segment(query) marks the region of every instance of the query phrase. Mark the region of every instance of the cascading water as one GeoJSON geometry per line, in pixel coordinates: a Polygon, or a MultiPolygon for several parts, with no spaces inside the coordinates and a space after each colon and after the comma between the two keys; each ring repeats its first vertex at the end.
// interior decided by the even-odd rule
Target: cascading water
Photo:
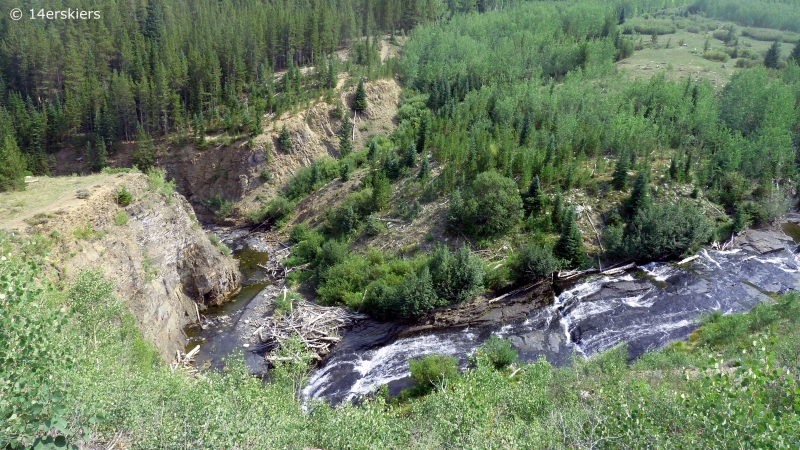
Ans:
{"type": "Polygon", "coordinates": [[[772,238],[773,248],[766,252],[755,244],[728,251],[702,250],[697,259],[683,266],[664,263],[653,263],[640,267],[637,271],[614,276],[594,276],[565,287],[549,306],[535,310],[523,321],[482,328],[434,330],[388,342],[376,342],[371,347],[368,340],[377,333],[370,327],[356,328],[348,334],[324,366],[315,372],[303,392],[306,398],[324,398],[333,403],[351,400],[387,384],[391,395],[410,385],[408,359],[432,353],[455,355],[463,366],[472,352],[492,333],[509,338],[524,361],[544,357],[555,365],[566,364],[575,353],[588,357],[623,342],[627,343],[630,357],[635,358],[647,351],[660,348],[672,341],[686,338],[696,327],[698,316],[713,311],[726,313],[746,312],[761,301],[770,301],[770,294],[800,289],[800,272],[792,244],[772,238]]]}

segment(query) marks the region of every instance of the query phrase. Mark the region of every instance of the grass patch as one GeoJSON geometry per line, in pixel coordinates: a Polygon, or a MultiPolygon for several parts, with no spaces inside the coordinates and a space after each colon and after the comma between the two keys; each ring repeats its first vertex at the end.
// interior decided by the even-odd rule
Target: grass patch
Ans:
{"type": "Polygon", "coordinates": [[[90,240],[100,238],[105,234],[101,231],[94,230],[91,222],[87,221],[85,226],[76,228],[72,233],[75,238],[79,240],[90,240]]]}
{"type": "Polygon", "coordinates": [[[75,176],[69,177],[50,177],[44,176],[36,177],[41,181],[28,184],[25,191],[12,191],[3,193],[0,197],[0,224],[5,223],[23,217],[31,211],[37,210],[56,203],[63,203],[73,198],[78,190],[85,189],[109,176],[105,174],[98,174],[82,177],[75,176]]]}
{"type": "Polygon", "coordinates": [[[212,233],[207,234],[207,235],[211,243],[222,253],[227,256],[233,254],[229,247],[222,242],[219,237],[212,233]]]}
{"type": "Polygon", "coordinates": [[[24,220],[27,224],[33,226],[42,225],[48,223],[49,219],[53,218],[53,215],[45,213],[37,213],[32,217],[24,220]]]}
{"type": "Polygon", "coordinates": [[[295,305],[303,299],[298,293],[289,290],[285,290],[277,296],[274,301],[274,308],[275,306],[274,314],[279,316],[288,313],[293,309],[295,305]]]}
{"type": "Polygon", "coordinates": [[[168,204],[171,204],[176,185],[175,184],[174,180],[166,181],[166,170],[159,168],[151,168],[148,172],[148,189],[152,192],[161,194],[165,196],[168,204]]]}
{"type": "MultiPolygon", "coordinates": [[[[725,85],[738,68],[756,65],[739,60],[754,58],[759,60],[772,43],[767,41],[758,41],[745,36],[739,36],[739,59],[730,59],[727,69],[721,67],[722,62],[703,58],[705,42],[709,36],[689,32],[689,27],[677,31],[671,38],[671,45],[668,49],[663,44],[666,39],[662,38],[657,46],[646,42],[642,49],[635,51],[633,55],[617,63],[618,68],[625,69],[631,79],[648,79],[658,74],[665,74],[667,80],[681,80],[690,79],[694,81],[708,80],[715,86],[725,85]],[[667,70],[671,64],[674,70],[667,70]]],[[[723,52],[733,49],[716,40],[711,40],[710,52],[723,52]]],[[[644,36],[644,41],[649,41],[649,36],[644,36]]],[[[788,50],[784,48],[783,54],[787,54],[788,50]]],[[[724,28],[730,25],[724,24],[724,28]]]]}
{"type": "Polygon", "coordinates": [[[123,210],[119,210],[121,211],[118,211],[114,218],[115,225],[118,226],[123,226],[128,223],[129,219],[129,217],[125,211],[123,210]]]}

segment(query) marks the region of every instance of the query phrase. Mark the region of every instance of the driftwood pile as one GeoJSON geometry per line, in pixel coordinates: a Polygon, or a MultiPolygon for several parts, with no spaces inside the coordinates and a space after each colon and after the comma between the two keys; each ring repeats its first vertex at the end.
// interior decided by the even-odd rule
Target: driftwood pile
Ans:
{"type": "Polygon", "coordinates": [[[291,307],[290,311],[282,315],[277,315],[266,319],[264,323],[252,333],[260,342],[265,345],[268,352],[265,358],[271,363],[281,360],[273,351],[279,348],[294,335],[298,336],[305,346],[314,353],[313,359],[321,360],[341,339],[340,332],[359,320],[366,319],[368,315],[353,313],[342,307],[324,307],[309,302],[301,301],[291,307]]]}
{"type": "Polygon", "coordinates": [[[195,375],[198,371],[195,367],[194,362],[196,356],[200,349],[199,345],[187,353],[182,352],[179,350],[176,351],[176,360],[170,364],[170,368],[174,371],[180,369],[185,372],[191,375],[195,375]]]}

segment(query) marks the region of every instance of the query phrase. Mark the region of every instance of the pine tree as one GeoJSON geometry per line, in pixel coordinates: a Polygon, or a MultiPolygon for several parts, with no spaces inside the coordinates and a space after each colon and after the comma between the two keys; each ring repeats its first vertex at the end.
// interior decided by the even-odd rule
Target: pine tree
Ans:
{"type": "Polygon", "coordinates": [[[645,171],[640,171],[637,176],[631,195],[626,201],[623,207],[623,213],[626,218],[631,219],[640,211],[649,208],[652,204],[649,191],[648,177],[645,171]]]}
{"type": "Polygon", "coordinates": [[[618,23],[619,25],[623,25],[624,24],[626,20],[625,15],[625,10],[623,7],[620,11],[619,19],[618,23]]]}
{"type": "Polygon", "coordinates": [[[342,182],[347,182],[350,178],[350,165],[346,162],[342,164],[340,171],[340,177],[342,182]]]}
{"type": "Polygon", "coordinates": [[[359,112],[362,112],[368,108],[368,104],[367,97],[364,85],[363,79],[360,79],[356,91],[353,105],[353,109],[359,112]]]}
{"type": "Polygon", "coordinates": [[[407,167],[412,168],[416,166],[417,158],[417,151],[415,145],[411,143],[407,148],[403,156],[403,159],[401,164],[403,167],[407,167]]]}
{"type": "Polygon", "coordinates": [[[164,27],[163,7],[160,0],[150,0],[147,2],[146,13],[146,17],[142,33],[146,37],[155,41],[159,41],[163,33],[164,27]]]}
{"type": "Polygon", "coordinates": [[[205,135],[206,131],[205,120],[202,114],[194,114],[193,125],[197,145],[201,148],[205,146],[205,135]]]}
{"type": "Polygon", "coordinates": [[[141,125],[137,126],[136,147],[132,155],[133,161],[139,170],[146,172],[152,167],[155,162],[155,149],[152,140],[147,135],[141,125]]]}
{"type": "Polygon", "coordinates": [[[282,151],[288,154],[292,152],[292,148],[293,142],[292,144],[291,135],[285,123],[281,130],[279,137],[279,145],[282,151]]]}
{"type": "Polygon", "coordinates": [[[376,141],[374,138],[370,143],[368,149],[367,156],[367,160],[369,161],[373,161],[376,155],[378,150],[378,146],[376,141]]]}
{"type": "Polygon", "coordinates": [[[106,145],[103,139],[100,139],[96,145],[94,150],[94,154],[92,159],[92,163],[91,170],[95,172],[99,172],[100,171],[108,166],[108,154],[106,145]]]}
{"type": "Polygon", "coordinates": [[[563,220],[564,213],[563,200],[561,193],[558,193],[554,202],[551,215],[552,219],[552,224],[557,226],[560,225],[563,220]]]}
{"type": "Polygon", "coordinates": [[[523,146],[527,145],[533,125],[530,113],[526,113],[523,119],[522,128],[520,132],[519,139],[519,145],[523,146]]]}
{"type": "Polygon", "coordinates": [[[90,142],[88,140],[84,151],[83,160],[88,166],[90,170],[93,170],[95,156],[93,152],[93,149],[90,142]]]}
{"type": "Polygon", "coordinates": [[[0,143],[0,161],[3,161],[0,165],[0,192],[15,190],[24,190],[26,186],[24,180],[26,164],[14,138],[10,132],[10,125],[8,130],[4,130],[2,134],[2,140],[0,143]]]}
{"type": "Polygon", "coordinates": [[[326,73],[325,84],[325,88],[332,89],[336,87],[338,83],[338,76],[335,65],[335,60],[333,55],[331,55],[328,62],[328,69],[326,73]]]}
{"type": "Polygon", "coordinates": [[[456,189],[451,195],[448,209],[447,222],[447,226],[449,230],[456,232],[460,231],[462,229],[464,216],[464,202],[460,190],[456,189]]]}
{"type": "Polygon", "coordinates": [[[428,180],[430,177],[430,164],[427,155],[423,154],[422,159],[421,167],[418,176],[419,180],[428,180]]]}
{"type": "Polygon", "coordinates": [[[399,304],[398,313],[402,318],[417,318],[439,305],[438,299],[432,285],[431,275],[427,266],[423,266],[418,275],[413,272],[406,275],[398,289],[396,297],[399,304]]]}
{"type": "Polygon", "coordinates": [[[416,150],[424,153],[427,147],[427,137],[430,132],[430,126],[431,128],[430,119],[430,115],[426,113],[423,113],[420,118],[420,123],[416,143],[416,150]]]}
{"type": "Polygon", "coordinates": [[[383,173],[383,172],[378,171],[375,176],[372,183],[372,202],[373,210],[377,212],[382,210],[388,206],[391,195],[391,187],[388,178],[383,173]]]}
{"type": "Polygon", "coordinates": [[[800,64],[800,39],[796,44],[791,54],[790,55],[790,59],[794,60],[799,66],[800,64]]]}
{"type": "Polygon", "coordinates": [[[622,152],[617,162],[613,175],[612,184],[615,189],[621,191],[627,189],[628,181],[628,173],[630,166],[630,159],[626,153],[622,152]]]}
{"type": "Polygon", "coordinates": [[[546,153],[544,161],[544,166],[552,164],[555,156],[556,145],[555,136],[551,134],[549,140],[546,150],[546,153]]]}
{"type": "Polygon", "coordinates": [[[734,232],[740,232],[746,228],[748,224],[750,218],[744,207],[740,205],[736,209],[733,223],[732,227],[734,232]]]}
{"type": "Polygon", "coordinates": [[[580,266],[585,260],[585,255],[582,243],[581,235],[576,223],[574,207],[566,210],[563,218],[561,228],[561,233],[554,249],[554,255],[566,261],[572,266],[580,266]]]}
{"type": "Polygon", "coordinates": [[[678,181],[678,177],[679,173],[678,166],[675,158],[673,158],[672,160],[671,158],[671,163],[669,169],[669,174],[671,179],[675,181],[678,181]]]}
{"type": "Polygon", "coordinates": [[[339,134],[340,142],[340,158],[344,158],[348,156],[352,151],[352,140],[351,142],[352,125],[347,114],[345,114],[339,134]]]}
{"type": "Polygon", "coordinates": [[[397,179],[400,175],[400,165],[396,154],[392,151],[387,155],[383,165],[383,171],[389,179],[397,179]]]}
{"type": "Polygon", "coordinates": [[[526,213],[531,214],[537,214],[542,211],[544,204],[543,194],[538,176],[535,176],[531,181],[527,191],[523,196],[524,205],[526,213]]]}
{"type": "Polygon", "coordinates": [[[781,50],[779,41],[776,40],[769,49],[766,54],[764,60],[764,64],[767,68],[778,69],[780,65],[780,56],[781,50]]]}

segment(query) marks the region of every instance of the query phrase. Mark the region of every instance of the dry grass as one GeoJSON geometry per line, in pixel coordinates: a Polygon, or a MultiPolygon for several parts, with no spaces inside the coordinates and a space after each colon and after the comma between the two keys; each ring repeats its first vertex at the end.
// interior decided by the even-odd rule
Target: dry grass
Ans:
{"type": "MultiPolygon", "coordinates": [[[[658,42],[655,46],[650,41],[650,36],[643,36],[645,48],[636,52],[630,57],[618,63],[617,67],[624,70],[632,80],[641,79],[650,79],[654,74],[665,73],[668,80],[681,80],[690,79],[694,81],[708,80],[717,87],[721,87],[725,85],[736,71],[736,60],[732,59],[725,63],[706,60],[702,56],[706,37],[710,38],[711,50],[724,51],[725,44],[719,40],[713,38],[712,32],[691,33],[685,30],[680,29],[674,34],[659,36],[658,42]],[[683,39],[685,46],[679,45],[683,39]],[[666,48],[668,40],[671,48],[666,48]]],[[[748,49],[763,55],[770,46],[772,42],[759,41],[743,36],[739,36],[739,44],[741,49],[748,49]]],[[[783,44],[783,53],[785,57],[791,49],[788,44],[783,44]]],[[[737,34],[741,33],[741,27],[737,27],[737,34]]]]}
{"type": "Polygon", "coordinates": [[[52,177],[34,177],[40,181],[33,183],[29,183],[26,190],[12,192],[0,193],[0,227],[16,219],[27,217],[31,217],[57,202],[63,202],[77,199],[77,191],[84,190],[91,192],[94,186],[105,179],[115,175],[101,174],[86,176],[52,177]]]}

